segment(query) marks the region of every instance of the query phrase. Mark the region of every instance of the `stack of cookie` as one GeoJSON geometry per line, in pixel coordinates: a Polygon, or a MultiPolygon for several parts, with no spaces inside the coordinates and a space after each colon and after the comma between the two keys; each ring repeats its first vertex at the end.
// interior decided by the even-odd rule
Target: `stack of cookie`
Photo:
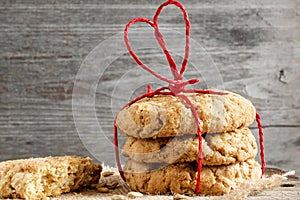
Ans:
{"type": "MultiPolygon", "coordinates": [[[[117,119],[117,127],[129,137],[122,149],[122,155],[129,157],[124,170],[126,181],[132,190],[152,194],[178,193],[183,194],[194,194],[196,186],[198,151],[199,142],[195,120],[190,109],[182,99],[167,95],[158,95],[151,98],[145,98],[133,104],[119,113],[117,119]]],[[[197,110],[201,122],[203,154],[203,166],[201,174],[201,194],[212,195],[220,195],[228,193],[233,190],[242,182],[258,180],[261,175],[260,165],[254,159],[257,153],[257,145],[254,137],[248,127],[254,121],[256,112],[251,102],[235,93],[227,92],[227,95],[200,94],[196,93],[186,94],[197,110]]]]}

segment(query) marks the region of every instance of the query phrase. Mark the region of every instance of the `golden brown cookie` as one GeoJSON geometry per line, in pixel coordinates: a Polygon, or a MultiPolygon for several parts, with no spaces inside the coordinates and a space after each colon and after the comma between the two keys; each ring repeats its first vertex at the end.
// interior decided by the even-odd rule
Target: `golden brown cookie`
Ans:
{"type": "Polygon", "coordinates": [[[84,158],[73,156],[65,156],[61,157],[56,157],[36,158],[24,159],[1,162],[0,165],[0,198],[13,198],[36,199],[42,199],[48,196],[54,196],[77,189],[80,187],[89,186],[98,182],[102,168],[100,164],[94,164],[90,158],[84,158]]]}
{"type": "MultiPolygon", "coordinates": [[[[186,135],[184,136],[169,138],[145,139],[140,139],[129,137],[122,149],[122,154],[137,162],[154,163],[167,163],[190,162],[197,161],[198,157],[198,138],[193,135],[186,135]]],[[[247,127],[230,132],[206,134],[202,140],[203,154],[203,165],[226,165],[244,161],[255,157],[257,153],[257,146],[254,135],[252,133],[247,127]]]]}
{"type": "MultiPolygon", "coordinates": [[[[188,194],[193,195],[195,192],[197,172],[197,163],[182,163],[174,164],[158,169],[155,164],[147,164],[139,163],[129,160],[124,169],[124,173],[127,183],[133,191],[137,191],[149,194],[165,194],[171,192],[171,193],[188,194]]],[[[201,174],[201,188],[200,193],[207,195],[219,195],[226,194],[233,190],[242,182],[246,180],[251,181],[260,180],[261,174],[260,165],[253,159],[246,160],[247,161],[230,165],[214,166],[203,166],[201,174]]]]}
{"type": "MultiPolygon", "coordinates": [[[[196,127],[195,120],[189,107],[182,99],[169,95],[160,95],[150,98],[145,98],[120,111],[117,117],[117,127],[126,135],[138,138],[146,138],[169,137],[187,134],[196,134],[196,127]]],[[[238,128],[251,125],[255,118],[256,110],[250,101],[239,95],[231,92],[226,92],[229,94],[222,95],[190,93],[186,95],[196,108],[201,122],[201,127],[202,133],[211,133],[232,131],[238,128]]]]}

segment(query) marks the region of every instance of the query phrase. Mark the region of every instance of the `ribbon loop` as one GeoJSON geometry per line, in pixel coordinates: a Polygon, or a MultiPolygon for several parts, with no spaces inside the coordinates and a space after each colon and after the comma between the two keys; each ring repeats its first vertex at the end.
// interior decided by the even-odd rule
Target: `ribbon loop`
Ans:
{"type": "MultiPolygon", "coordinates": [[[[167,0],[166,2],[161,5],[160,5],[155,14],[153,20],[154,24],[158,27],[158,17],[160,14],[163,8],[170,4],[172,4],[179,8],[182,12],[184,16],[184,19],[186,27],[186,32],[185,34],[186,36],[185,53],[180,72],[178,75],[178,70],[176,66],[176,64],[173,70],[171,64],[170,65],[172,72],[176,70],[177,74],[177,77],[182,77],[183,74],[186,69],[187,62],[188,62],[189,53],[190,47],[189,49],[190,35],[190,24],[188,15],[183,5],[176,0],[167,0]]],[[[169,53],[168,51],[164,53],[167,55],[165,56],[172,58],[173,62],[174,61],[172,57],[169,53]]],[[[165,46],[161,46],[163,50],[165,47],[165,46]]],[[[176,79],[175,76],[174,78],[176,79]]],[[[164,44],[163,42],[162,44],[164,44]]]]}
{"type": "Polygon", "coordinates": [[[174,0],[168,0],[160,6],[154,16],[153,21],[150,20],[146,18],[137,18],[130,21],[126,26],[124,30],[124,40],[127,48],[131,55],[137,63],[139,65],[144,69],[161,80],[162,80],[169,83],[175,84],[176,83],[172,80],[160,75],[151,69],[140,60],[131,47],[128,37],[128,30],[131,25],[137,22],[141,22],[149,24],[150,26],[154,28],[154,35],[158,43],[162,49],[166,57],[170,67],[173,77],[175,81],[182,80],[183,80],[183,74],[186,68],[186,65],[188,61],[189,51],[189,44],[190,28],[190,24],[187,13],[185,9],[178,1],[174,0]],[[168,4],[173,4],[181,9],[182,13],[183,12],[186,25],[186,36],[185,53],[180,72],[178,70],[175,62],[172,56],[168,50],[162,34],[159,29],[158,24],[158,17],[165,6],[170,5],[168,4]]]}
{"type": "Polygon", "coordinates": [[[124,30],[124,40],[127,48],[129,52],[134,59],[137,63],[139,65],[144,69],[155,76],[159,79],[166,82],[170,83],[174,82],[174,81],[163,76],[162,76],[151,69],[140,60],[131,47],[128,37],[128,30],[132,24],[139,22],[146,23],[150,25],[151,27],[155,28],[156,26],[152,21],[146,18],[136,18],[132,20],[126,25],[126,26],[124,30]]]}

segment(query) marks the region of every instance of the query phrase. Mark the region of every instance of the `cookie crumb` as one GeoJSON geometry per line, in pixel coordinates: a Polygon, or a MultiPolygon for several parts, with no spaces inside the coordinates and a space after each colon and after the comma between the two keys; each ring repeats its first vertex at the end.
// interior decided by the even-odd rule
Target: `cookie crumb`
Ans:
{"type": "Polygon", "coordinates": [[[187,196],[179,194],[174,194],[173,199],[174,200],[187,200],[188,199],[187,196]]]}
{"type": "Polygon", "coordinates": [[[106,187],[110,189],[115,189],[119,184],[118,180],[114,179],[106,183],[106,187]]]}
{"type": "Polygon", "coordinates": [[[112,175],[115,173],[112,171],[104,171],[106,172],[102,172],[102,176],[105,177],[107,177],[112,175]]]}
{"type": "Polygon", "coordinates": [[[109,189],[105,187],[98,187],[97,190],[98,192],[103,193],[108,193],[109,191],[109,189]]]}
{"type": "Polygon", "coordinates": [[[99,184],[91,184],[90,188],[91,186],[91,188],[95,188],[99,187],[99,184]]]}
{"type": "Polygon", "coordinates": [[[127,200],[127,198],[125,196],[121,195],[113,195],[111,198],[111,200],[127,200]]]}
{"type": "Polygon", "coordinates": [[[107,182],[107,181],[105,178],[104,180],[102,176],[98,184],[97,183],[97,187],[102,187],[106,186],[107,182]]]}
{"type": "Polygon", "coordinates": [[[143,194],[139,192],[129,192],[127,195],[128,198],[138,198],[143,197],[143,194]]]}

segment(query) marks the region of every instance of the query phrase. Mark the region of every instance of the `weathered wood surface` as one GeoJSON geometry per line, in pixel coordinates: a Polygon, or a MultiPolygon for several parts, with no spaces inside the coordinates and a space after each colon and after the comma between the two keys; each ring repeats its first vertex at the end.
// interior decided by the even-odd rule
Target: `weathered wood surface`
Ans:
{"type": "MultiPolygon", "coordinates": [[[[87,110],[94,108],[88,105],[79,118],[84,121],[89,142],[85,147],[78,136],[72,112],[72,95],[75,78],[85,57],[98,45],[121,33],[126,23],[131,19],[137,17],[151,17],[159,4],[164,1],[111,1],[107,0],[97,1],[93,0],[61,1],[21,1],[1,0],[0,5],[0,153],[0,160],[37,156],[73,154],[94,157],[109,164],[113,164],[113,149],[111,144],[113,116],[111,109],[111,99],[118,102],[118,95],[112,91],[128,69],[135,69],[136,65],[127,53],[118,57],[105,71],[96,87],[95,98],[95,108],[99,123],[103,129],[103,134],[99,132],[87,110]]],[[[261,114],[265,128],[266,159],[268,164],[288,169],[300,170],[299,152],[300,148],[300,39],[300,4],[298,0],[232,1],[211,1],[184,0],[182,2],[188,10],[192,26],[191,33],[192,39],[203,46],[214,61],[222,80],[220,87],[242,94],[251,100],[261,114]]],[[[172,6],[164,10],[159,20],[162,28],[183,32],[182,15],[172,6]]],[[[135,81],[144,79],[148,74],[138,73],[131,77],[133,81],[127,80],[127,87],[139,89],[135,81]]],[[[152,49],[150,57],[144,53],[141,57],[148,62],[156,62],[155,58],[161,58],[159,50],[152,49]]],[[[201,52],[196,58],[196,64],[202,62],[201,52]]],[[[89,91],[89,86],[81,89],[83,93],[89,91]]],[[[189,71],[186,76],[192,76],[195,72],[189,71]]],[[[213,82],[214,77],[206,77],[213,82]]],[[[97,80],[96,73],[92,80],[97,80]]],[[[202,75],[205,79],[205,69],[202,75]]],[[[200,86],[206,86],[203,82],[200,86]]]]}

